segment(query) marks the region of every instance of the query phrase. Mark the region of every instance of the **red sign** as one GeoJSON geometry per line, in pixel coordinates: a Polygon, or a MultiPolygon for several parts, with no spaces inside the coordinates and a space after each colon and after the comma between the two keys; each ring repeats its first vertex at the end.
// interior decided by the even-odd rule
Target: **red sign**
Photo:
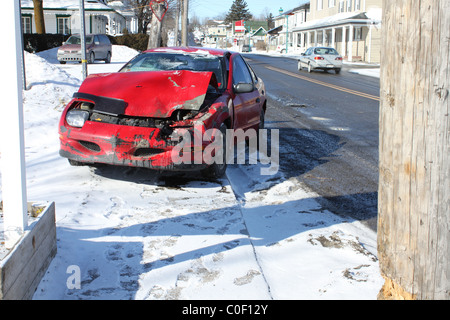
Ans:
{"type": "Polygon", "coordinates": [[[244,21],[245,20],[239,20],[241,21],[236,21],[235,24],[235,32],[245,32],[244,21]]]}

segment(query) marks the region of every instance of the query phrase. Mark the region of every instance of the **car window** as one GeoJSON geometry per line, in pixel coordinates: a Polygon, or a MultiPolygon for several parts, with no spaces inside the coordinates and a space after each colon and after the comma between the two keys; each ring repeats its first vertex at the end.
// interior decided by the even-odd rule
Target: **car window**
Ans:
{"type": "Polygon", "coordinates": [[[312,50],[310,47],[309,50],[308,48],[304,54],[305,55],[310,55],[312,50]]]}
{"type": "Polygon", "coordinates": [[[244,61],[246,64],[248,68],[251,75],[252,79],[255,84],[258,83],[258,78],[253,70],[249,64],[244,60],[244,61]]]}
{"type": "Polygon", "coordinates": [[[102,44],[106,44],[106,45],[110,44],[109,38],[105,35],[101,35],[99,36],[100,40],[100,41],[102,44]]]}
{"type": "Polygon", "coordinates": [[[319,54],[319,55],[323,54],[338,55],[337,51],[335,49],[331,48],[316,48],[314,52],[315,54],[319,54]]]}
{"type": "Polygon", "coordinates": [[[240,55],[236,55],[233,60],[233,84],[244,83],[253,83],[253,80],[245,62],[240,55]]]}
{"type": "Polygon", "coordinates": [[[126,64],[119,72],[159,71],[179,70],[202,71],[207,71],[214,72],[220,89],[224,87],[224,79],[222,63],[222,57],[213,55],[193,53],[178,53],[156,52],[152,52],[139,55],[126,64]]]}

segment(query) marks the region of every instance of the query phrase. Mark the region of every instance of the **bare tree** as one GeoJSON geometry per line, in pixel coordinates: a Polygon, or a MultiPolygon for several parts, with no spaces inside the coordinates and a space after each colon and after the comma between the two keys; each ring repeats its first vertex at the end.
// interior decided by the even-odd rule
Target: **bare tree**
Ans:
{"type": "Polygon", "coordinates": [[[45,34],[45,24],[44,17],[43,4],[43,0],[33,0],[34,10],[35,21],[36,29],[36,33],[41,34],[45,34]]]}
{"type": "Polygon", "coordinates": [[[148,25],[150,24],[152,17],[152,13],[149,6],[150,4],[150,0],[130,0],[130,6],[134,13],[138,21],[138,33],[142,33],[146,34],[147,32],[148,25]]]}

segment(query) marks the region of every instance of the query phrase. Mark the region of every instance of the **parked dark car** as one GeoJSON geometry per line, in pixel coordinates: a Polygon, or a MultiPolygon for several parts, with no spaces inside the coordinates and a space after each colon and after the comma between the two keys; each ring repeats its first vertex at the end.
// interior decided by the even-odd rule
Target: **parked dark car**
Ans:
{"type": "Polygon", "coordinates": [[[143,52],[129,62],[117,73],[95,74],[88,77],[83,83],[63,112],[59,123],[60,145],[60,156],[68,158],[71,165],[103,163],[112,165],[142,167],[159,170],[184,171],[188,170],[203,171],[207,176],[220,177],[226,172],[226,152],[224,143],[220,143],[218,152],[206,152],[217,145],[217,138],[224,138],[228,130],[246,129],[258,130],[263,129],[266,106],[265,87],[262,79],[258,78],[239,53],[216,49],[196,48],[158,48],[143,52]],[[213,132],[213,137],[206,137],[206,131],[213,132]],[[211,161],[212,157],[222,161],[211,161]]]}
{"type": "Polygon", "coordinates": [[[251,48],[250,45],[243,45],[242,50],[242,52],[251,52],[251,48]]]}
{"type": "MultiPolygon", "coordinates": [[[[100,34],[93,35],[86,35],[86,56],[89,63],[94,63],[95,60],[102,60],[106,63],[110,63],[112,55],[112,47],[111,43],[109,39],[106,35],[100,34]]],[[[57,54],[57,58],[60,63],[64,64],[69,61],[82,62],[81,45],[81,39],[80,35],[72,35],[58,50],[57,54]]]]}

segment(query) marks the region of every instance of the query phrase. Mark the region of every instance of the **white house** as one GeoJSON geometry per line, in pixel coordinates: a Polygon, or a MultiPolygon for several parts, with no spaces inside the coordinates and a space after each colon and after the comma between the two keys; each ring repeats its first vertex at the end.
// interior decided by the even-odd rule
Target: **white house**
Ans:
{"type": "Polygon", "coordinates": [[[362,61],[376,63],[380,62],[382,0],[310,0],[310,19],[304,23],[297,26],[292,29],[294,36],[294,47],[299,49],[302,53],[308,46],[331,46],[338,50],[344,57],[347,61],[362,61]]]}
{"type": "Polygon", "coordinates": [[[272,50],[276,48],[283,52],[289,51],[296,51],[298,41],[294,37],[293,30],[309,20],[310,6],[309,1],[301,5],[292,9],[284,11],[281,7],[279,11],[280,15],[276,16],[274,19],[275,28],[274,28],[268,32],[270,36],[270,46],[272,50]],[[288,41],[285,40],[288,38],[288,41]]]}
{"type": "MultiPolygon", "coordinates": [[[[79,0],[45,0],[43,3],[46,33],[55,34],[71,34],[80,33],[80,27],[79,0]]],[[[99,0],[85,0],[85,9],[86,33],[91,34],[98,33],[114,35],[122,32],[126,25],[126,21],[125,17],[112,8],[108,6],[99,0]]],[[[35,33],[34,5],[32,0],[21,0],[22,18],[24,33],[35,33]]]]}

